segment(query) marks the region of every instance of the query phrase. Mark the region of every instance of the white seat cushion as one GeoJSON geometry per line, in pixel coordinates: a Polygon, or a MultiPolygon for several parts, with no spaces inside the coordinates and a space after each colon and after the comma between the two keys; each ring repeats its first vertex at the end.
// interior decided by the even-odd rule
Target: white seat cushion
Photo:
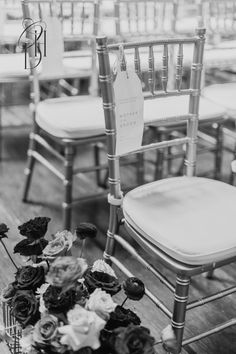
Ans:
{"type": "MultiPolygon", "coordinates": [[[[40,127],[52,135],[61,138],[82,138],[104,134],[105,130],[105,124],[101,98],[88,96],[80,96],[76,97],[62,98],[54,99],[50,99],[40,102],[37,107],[36,121],[40,127]]],[[[144,105],[144,122],[148,125],[165,125],[165,117],[174,117],[179,114],[187,114],[188,110],[188,98],[183,96],[178,97],[169,97],[146,101],[144,105]]],[[[200,120],[220,118],[224,115],[224,110],[216,105],[202,98],[200,109],[200,120]]]]}
{"type": "Polygon", "coordinates": [[[203,96],[210,100],[212,102],[216,102],[220,105],[226,110],[229,115],[236,118],[236,83],[229,83],[225,84],[221,84],[211,85],[207,87],[203,90],[203,96]]]}
{"type": "Polygon", "coordinates": [[[47,132],[54,136],[62,138],[82,138],[100,135],[105,133],[105,128],[104,117],[101,98],[89,96],[79,96],[75,97],[50,99],[40,102],[37,107],[36,120],[39,126],[47,132]]]}
{"type": "Polygon", "coordinates": [[[235,235],[236,231],[235,218],[236,194],[236,188],[225,183],[204,178],[192,177],[177,177],[158,181],[141,186],[129,192],[125,197],[123,203],[123,209],[125,218],[129,225],[135,230],[145,239],[155,246],[160,249],[173,258],[186,264],[195,265],[204,264],[218,261],[236,255],[236,239],[235,235]]]}

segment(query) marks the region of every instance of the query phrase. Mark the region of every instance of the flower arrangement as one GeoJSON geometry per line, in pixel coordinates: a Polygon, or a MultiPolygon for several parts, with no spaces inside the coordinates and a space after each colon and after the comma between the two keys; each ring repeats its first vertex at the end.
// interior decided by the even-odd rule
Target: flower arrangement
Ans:
{"type": "MultiPolygon", "coordinates": [[[[154,347],[156,343],[148,328],[141,325],[141,319],[133,311],[123,306],[128,298],[134,301],[141,300],[145,292],[145,287],[142,281],[134,277],[129,278],[121,284],[114,271],[109,265],[102,260],[96,260],[90,267],[83,257],[83,248],[87,237],[94,238],[97,232],[96,226],[86,223],[80,224],[73,234],[68,231],[57,232],[51,241],[47,241],[45,237],[50,219],[45,217],[40,217],[29,221],[18,227],[21,235],[25,238],[14,247],[14,253],[18,253],[27,259],[26,265],[18,268],[6,248],[2,239],[8,231],[7,225],[0,224],[0,239],[16,268],[15,279],[2,292],[2,302],[7,305],[21,332],[20,345],[20,353],[27,354],[93,354],[156,354],[154,347]],[[113,295],[123,290],[126,297],[121,306],[114,301],[113,295]],[[74,246],[80,246],[80,257],[74,257],[71,252],[74,246]]],[[[0,339],[11,342],[12,338],[8,334],[7,330],[0,328],[0,339]]],[[[167,342],[173,344],[175,339],[168,329],[164,333],[167,342]]]]}

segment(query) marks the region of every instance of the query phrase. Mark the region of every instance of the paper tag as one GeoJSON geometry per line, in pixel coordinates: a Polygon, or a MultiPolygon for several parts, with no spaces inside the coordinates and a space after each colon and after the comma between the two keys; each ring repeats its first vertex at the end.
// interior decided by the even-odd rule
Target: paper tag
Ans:
{"type": "Polygon", "coordinates": [[[46,45],[47,53],[46,57],[43,57],[42,62],[42,75],[63,75],[63,69],[64,71],[63,62],[63,58],[64,46],[62,32],[62,28],[60,20],[56,17],[48,17],[43,19],[47,26],[47,43],[46,45]]]}
{"type": "Polygon", "coordinates": [[[116,118],[116,129],[117,133],[116,144],[116,155],[120,155],[134,150],[140,148],[142,141],[144,125],[143,114],[143,109],[144,101],[140,79],[135,72],[118,71],[116,79],[114,83],[115,108],[116,118]]]}

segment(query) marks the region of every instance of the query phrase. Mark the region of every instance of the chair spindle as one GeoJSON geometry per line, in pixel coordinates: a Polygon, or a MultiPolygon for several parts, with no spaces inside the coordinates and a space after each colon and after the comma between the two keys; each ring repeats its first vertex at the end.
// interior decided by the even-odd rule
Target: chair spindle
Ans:
{"type": "Polygon", "coordinates": [[[167,92],[168,76],[168,46],[169,45],[165,44],[163,50],[163,55],[162,59],[163,63],[162,70],[162,74],[161,78],[163,91],[167,92]]]}
{"type": "Polygon", "coordinates": [[[181,89],[182,80],[183,68],[183,45],[181,44],[179,44],[177,59],[176,72],[176,87],[177,91],[180,91],[181,89]]]}
{"type": "Polygon", "coordinates": [[[154,57],[153,46],[149,46],[149,52],[148,63],[149,65],[148,70],[149,78],[148,76],[149,88],[150,92],[154,95],[155,85],[155,72],[154,70],[155,66],[154,61],[154,57]]]}

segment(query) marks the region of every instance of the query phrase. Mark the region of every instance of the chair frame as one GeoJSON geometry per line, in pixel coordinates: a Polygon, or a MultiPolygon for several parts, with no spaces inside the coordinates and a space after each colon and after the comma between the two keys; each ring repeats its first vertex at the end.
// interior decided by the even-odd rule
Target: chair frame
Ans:
{"type": "MultiPolygon", "coordinates": [[[[108,45],[106,36],[97,38],[97,49],[99,64],[99,76],[102,94],[107,138],[108,151],[109,183],[110,191],[108,197],[108,201],[110,205],[110,216],[104,258],[106,262],[116,265],[126,276],[134,276],[114,255],[115,242],[117,242],[142,265],[153,273],[174,295],[174,301],[173,312],[169,308],[146,288],[145,293],[158,308],[169,318],[177,340],[177,346],[172,352],[176,354],[180,353],[182,347],[236,324],[236,319],[231,320],[205,332],[187,339],[183,339],[186,312],[197,307],[236,292],[236,285],[230,288],[196,301],[188,303],[188,294],[191,277],[217,268],[235,261],[236,257],[213,263],[194,266],[182,263],[172,258],[143,238],[120,214],[122,210],[122,201],[123,195],[121,190],[119,168],[119,160],[121,156],[140,153],[153,149],[167,148],[176,145],[187,144],[188,147],[185,162],[187,176],[191,177],[195,175],[196,169],[198,120],[199,101],[201,88],[201,80],[202,62],[205,38],[205,29],[198,29],[195,37],[187,38],[136,42],[108,45]],[[183,90],[179,89],[168,92],[165,84],[162,92],[152,91],[143,98],[152,99],[165,96],[189,95],[189,114],[185,117],[174,117],[175,121],[187,120],[187,137],[177,138],[167,141],[163,141],[143,146],[133,152],[117,156],[115,153],[116,139],[115,112],[115,102],[112,83],[112,77],[109,59],[109,51],[118,50],[121,44],[124,49],[135,49],[135,70],[138,75],[140,69],[138,55],[138,47],[150,47],[149,63],[152,63],[152,46],[159,45],[167,46],[173,44],[183,45],[185,43],[194,43],[194,53],[191,73],[190,88],[183,90]],[[123,225],[128,233],[148,254],[155,256],[156,260],[176,274],[176,284],[172,284],[169,280],[137,253],[136,249],[132,246],[122,237],[118,234],[120,225],[123,225]]],[[[150,76],[153,72],[150,66],[150,76]]],[[[177,80],[181,79],[177,75],[177,80]]],[[[166,72],[164,69],[164,78],[166,72]]]]}

